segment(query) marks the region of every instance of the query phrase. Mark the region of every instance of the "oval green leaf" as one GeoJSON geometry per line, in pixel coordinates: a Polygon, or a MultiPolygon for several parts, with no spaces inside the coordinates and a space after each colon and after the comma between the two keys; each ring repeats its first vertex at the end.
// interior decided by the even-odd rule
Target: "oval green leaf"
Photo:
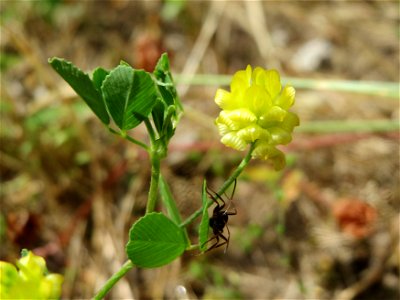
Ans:
{"type": "Polygon", "coordinates": [[[128,257],[136,266],[144,268],[153,268],[165,265],[171,262],[182,254],[188,245],[184,232],[181,228],[163,214],[161,213],[149,213],[137,221],[130,229],[130,239],[126,246],[126,250],[128,257]]]}
{"type": "Polygon", "coordinates": [[[147,118],[156,103],[157,97],[157,90],[153,80],[150,75],[150,74],[142,70],[135,70],[129,66],[125,65],[120,65],[112,70],[103,82],[102,89],[104,99],[109,112],[117,126],[122,130],[128,130],[133,128],[140,124],[144,118],[147,118]]]}
{"type": "Polygon", "coordinates": [[[208,199],[206,189],[206,180],[204,180],[202,188],[202,210],[203,208],[201,222],[199,228],[199,248],[202,253],[206,250],[206,243],[208,239],[209,227],[208,203],[208,199]]]}
{"type": "Polygon", "coordinates": [[[105,124],[108,125],[110,120],[101,94],[96,88],[88,75],[71,63],[65,60],[54,57],[55,58],[49,59],[49,63],[53,68],[74,90],[86,103],[100,120],[105,124]]]}

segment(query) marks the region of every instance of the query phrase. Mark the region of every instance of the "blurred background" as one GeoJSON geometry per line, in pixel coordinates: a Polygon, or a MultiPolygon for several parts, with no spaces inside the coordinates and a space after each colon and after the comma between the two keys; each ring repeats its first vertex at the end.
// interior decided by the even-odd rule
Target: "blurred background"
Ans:
{"type": "MultiPolygon", "coordinates": [[[[98,66],[110,69],[123,60],[135,67],[151,71],[161,53],[168,52],[185,112],[162,167],[183,216],[188,216],[201,206],[200,192],[203,179],[216,191],[244,156],[221,145],[214,121],[219,111],[213,100],[221,75],[230,75],[248,65],[278,69],[287,82],[293,82],[297,88],[296,103],[292,110],[300,116],[301,126],[295,129],[294,142],[282,149],[287,153],[288,167],[277,173],[265,162],[253,160],[238,182],[234,202],[238,214],[229,219],[231,238],[228,252],[224,254],[222,248],[197,257],[194,250],[166,267],[150,270],[134,269],[109,293],[109,299],[399,299],[399,265],[399,91],[397,86],[394,97],[379,91],[373,94],[365,91],[376,81],[397,83],[399,79],[399,7],[397,1],[174,1],[98,1],[44,0],[40,1],[1,1],[1,89],[0,164],[1,170],[0,259],[14,262],[23,247],[45,257],[50,271],[64,273],[63,299],[89,299],[126,260],[124,249],[131,224],[144,214],[150,175],[148,155],[137,147],[109,133],[71,89],[48,65],[47,59],[54,56],[65,58],[87,72],[98,66]],[[327,79],[369,81],[358,93],[325,87],[327,79]],[[309,87],[297,85],[296,78],[311,79],[309,87]]],[[[130,134],[140,140],[146,139],[144,127],[137,127],[130,134]]],[[[189,227],[192,242],[197,243],[197,221],[189,227]]]]}

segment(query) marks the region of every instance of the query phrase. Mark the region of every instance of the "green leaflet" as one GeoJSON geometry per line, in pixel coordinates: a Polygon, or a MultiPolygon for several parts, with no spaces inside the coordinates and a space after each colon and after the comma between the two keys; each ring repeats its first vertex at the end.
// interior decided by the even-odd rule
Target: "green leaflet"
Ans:
{"type": "Polygon", "coordinates": [[[121,130],[128,130],[133,128],[140,124],[151,112],[157,100],[157,91],[154,82],[151,77],[150,74],[142,70],[135,70],[128,66],[123,64],[112,70],[105,78],[101,88],[105,102],[109,112],[115,123],[121,130]]]}
{"type": "Polygon", "coordinates": [[[173,135],[177,124],[180,118],[183,108],[176,91],[172,75],[170,71],[170,66],[168,56],[165,52],[160,58],[153,73],[155,80],[156,80],[158,92],[160,97],[160,101],[155,106],[152,112],[153,121],[160,136],[167,142],[168,142],[173,135]]]}
{"type": "Polygon", "coordinates": [[[126,246],[126,250],[128,257],[136,266],[144,268],[156,268],[168,264],[178,257],[184,252],[188,245],[184,232],[181,228],[163,214],[154,212],[148,214],[141,218],[131,227],[129,235],[130,239],[126,246]]]}
{"type": "Polygon", "coordinates": [[[101,92],[96,87],[88,75],[82,71],[70,62],[66,61],[66,60],[54,57],[55,58],[49,59],[49,63],[53,68],[74,90],[87,104],[95,114],[104,124],[108,125],[110,121],[102,96],[101,92]]]}

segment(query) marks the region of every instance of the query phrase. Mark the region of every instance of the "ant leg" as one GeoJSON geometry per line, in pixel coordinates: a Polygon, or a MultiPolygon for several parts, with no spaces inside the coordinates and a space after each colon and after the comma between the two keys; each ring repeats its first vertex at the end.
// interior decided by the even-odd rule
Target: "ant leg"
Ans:
{"type": "Polygon", "coordinates": [[[230,235],[228,227],[227,226],[228,232],[228,238],[227,238],[221,233],[219,233],[219,236],[225,241],[223,242],[219,245],[214,248],[217,248],[223,245],[226,245],[224,250],[224,254],[225,254],[228,248],[229,244],[230,235]]]}
{"type": "MultiPolygon", "coordinates": [[[[226,209],[224,213],[227,215],[236,215],[237,213],[236,207],[235,209],[234,207],[234,212],[228,212],[229,209],[232,203],[233,196],[235,192],[237,183],[237,179],[235,179],[233,188],[230,199],[224,192],[224,194],[229,200],[230,201],[227,208],[226,209]]],[[[223,199],[220,196],[221,200],[223,199]]]]}
{"type": "Polygon", "coordinates": [[[228,249],[230,236],[229,230],[227,227],[228,231],[228,238],[225,237],[221,232],[214,236],[215,237],[212,237],[217,239],[217,242],[213,244],[210,248],[205,251],[206,252],[210,251],[210,250],[218,248],[224,245],[226,245],[224,250],[224,254],[226,253],[227,249],[228,249]],[[221,238],[225,241],[222,241],[220,244],[219,242],[219,238],[221,238]]]}
{"type": "Polygon", "coordinates": [[[232,203],[232,201],[230,201],[227,208],[225,209],[224,214],[227,215],[236,215],[237,213],[237,209],[234,207],[233,209],[235,210],[231,211],[228,211],[232,203]]]}
{"type": "Polygon", "coordinates": [[[235,195],[236,187],[237,180],[236,178],[233,184],[233,187],[231,195],[231,197],[227,197],[229,196],[225,193],[224,192],[225,197],[229,199],[230,200],[234,199],[233,198],[233,195],[235,195]]]}
{"type": "Polygon", "coordinates": [[[223,194],[230,200],[232,200],[235,193],[237,182],[237,178],[236,180],[235,178],[234,183],[231,195],[229,198],[226,193],[223,194]]]}
{"type": "Polygon", "coordinates": [[[219,235],[215,235],[205,243],[203,245],[214,239],[216,239],[216,241],[212,246],[208,248],[205,252],[207,252],[215,248],[219,247],[218,242],[219,244],[219,235]]]}
{"type": "Polygon", "coordinates": [[[211,238],[204,242],[201,246],[203,246],[214,239],[217,239],[217,235],[213,235],[211,238]]]}
{"type": "Polygon", "coordinates": [[[208,249],[204,252],[207,252],[213,249],[219,248],[220,247],[224,245],[226,245],[225,249],[224,250],[224,254],[226,253],[229,243],[229,239],[228,239],[221,233],[219,233],[219,234],[215,236],[218,240],[218,242],[214,244],[208,249]],[[219,237],[221,237],[224,241],[220,243],[219,242],[219,237]]]}
{"type": "Polygon", "coordinates": [[[229,228],[226,224],[226,228],[228,233],[228,238],[227,239],[229,243],[230,237],[230,233],[229,228]]]}
{"type": "MultiPolygon", "coordinates": [[[[207,188],[207,193],[210,198],[217,204],[220,209],[224,208],[226,204],[223,198],[218,193],[214,191],[210,188],[207,188]],[[222,203],[222,205],[219,204],[217,200],[218,198],[222,203]],[[211,193],[211,192],[214,194],[213,196],[211,193]]],[[[231,196],[229,199],[225,193],[223,194],[230,200],[232,200],[233,196],[235,192],[237,183],[237,179],[235,179],[234,182],[234,184],[231,196]]]]}
{"type": "Polygon", "coordinates": [[[231,200],[228,205],[228,206],[224,212],[225,215],[236,215],[237,213],[237,211],[235,207],[233,209],[235,210],[230,212],[228,211],[232,203],[232,200],[231,200]]]}
{"type": "Polygon", "coordinates": [[[216,203],[219,208],[220,205],[218,201],[217,202],[217,197],[214,196],[217,195],[218,197],[218,194],[213,191],[209,188],[207,190],[207,193],[210,199],[211,198],[215,203],[215,205],[216,203]],[[214,194],[213,196],[211,193],[212,191],[214,194]]]}
{"type": "Polygon", "coordinates": [[[217,193],[214,194],[218,197],[219,201],[220,199],[223,203],[223,204],[221,208],[223,208],[225,205],[226,204],[222,197],[217,193]]]}
{"type": "Polygon", "coordinates": [[[225,207],[225,202],[219,194],[210,189],[206,191],[208,192],[207,193],[212,200],[216,203],[219,209],[221,209],[225,207]],[[218,199],[222,201],[222,205],[221,206],[219,202],[218,204],[217,198],[218,199]],[[215,194],[213,195],[211,194],[210,191],[213,193],[215,194]]]}
{"type": "Polygon", "coordinates": [[[226,210],[226,215],[236,215],[237,213],[236,207],[235,209],[234,207],[234,211],[228,212],[226,210]]]}

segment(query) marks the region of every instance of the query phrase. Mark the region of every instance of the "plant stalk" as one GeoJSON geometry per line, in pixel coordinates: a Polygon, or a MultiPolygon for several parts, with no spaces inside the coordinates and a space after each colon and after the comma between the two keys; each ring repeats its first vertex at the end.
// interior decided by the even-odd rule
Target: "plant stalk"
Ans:
{"type": "Polygon", "coordinates": [[[93,298],[93,300],[99,300],[103,299],[106,295],[117,282],[130,270],[134,267],[134,266],[131,260],[127,260],[120,269],[119,271],[112,275],[109,279],[93,298]]]}
{"type": "MultiPolygon", "coordinates": [[[[239,165],[227,180],[226,180],[217,193],[221,196],[232,184],[239,176],[247,165],[250,162],[252,153],[255,147],[255,143],[252,143],[248,152],[239,165]]],[[[186,226],[192,222],[198,217],[202,214],[203,208],[200,208],[196,211],[183,222],[179,225],[181,228],[186,226]]],[[[214,202],[210,199],[207,204],[207,207],[211,206],[214,202]]]]}
{"type": "Polygon", "coordinates": [[[135,144],[139,146],[144,149],[144,150],[149,151],[149,147],[145,144],[133,138],[126,134],[126,132],[121,132],[117,131],[110,127],[108,127],[109,131],[114,134],[119,136],[129,141],[130,142],[135,144]]]}
{"type": "Polygon", "coordinates": [[[146,209],[146,214],[150,213],[154,211],[157,200],[158,194],[158,188],[160,176],[160,165],[161,165],[159,156],[158,155],[157,149],[153,149],[150,153],[151,159],[151,166],[152,164],[151,173],[151,178],[149,191],[147,204],[146,209]]]}
{"type": "Polygon", "coordinates": [[[143,148],[144,150],[149,151],[149,147],[145,144],[133,138],[128,135],[127,134],[124,138],[129,141],[143,148]]]}

